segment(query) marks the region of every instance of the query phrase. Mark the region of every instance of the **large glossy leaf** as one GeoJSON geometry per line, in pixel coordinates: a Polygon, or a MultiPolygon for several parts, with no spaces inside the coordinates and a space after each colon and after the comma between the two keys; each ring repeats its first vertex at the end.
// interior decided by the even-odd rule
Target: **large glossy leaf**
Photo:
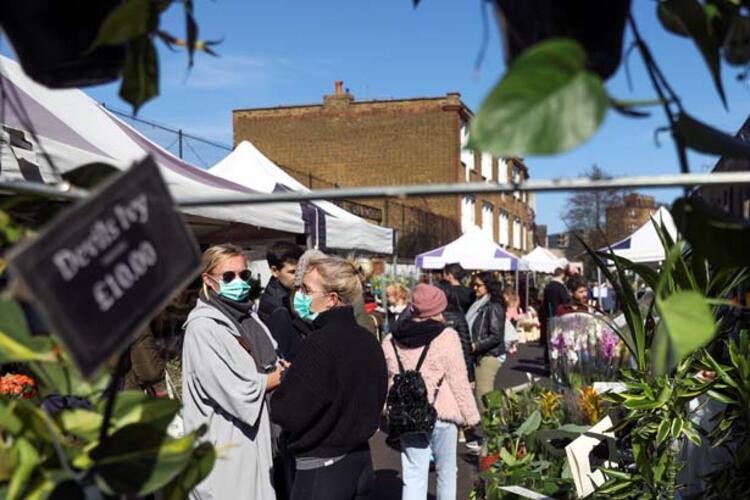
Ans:
{"type": "Polygon", "coordinates": [[[694,150],[704,153],[720,156],[735,158],[747,158],[750,154],[750,144],[725,133],[706,124],[685,113],[680,113],[676,126],[676,130],[686,146],[694,150]]]}
{"type": "Polygon", "coordinates": [[[715,331],[715,322],[710,308],[704,296],[694,291],[679,291],[664,299],[657,299],[657,306],[663,324],[674,348],[676,358],[678,362],[691,353],[711,340],[715,331]]]}
{"type": "Polygon", "coordinates": [[[157,51],[150,36],[144,35],[130,42],[126,55],[123,72],[123,77],[119,93],[120,97],[132,106],[135,114],[145,102],[159,95],[159,73],[157,51]]]}
{"type": "Polygon", "coordinates": [[[530,434],[538,430],[540,426],[542,421],[542,417],[540,412],[536,410],[521,424],[515,432],[516,435],[522,437],[530,434]]]}
{"type": "Polygon", "coordinates": [[[203,443],[197,447],[193,453],[192,459],[186,468],[167,485],[162,492],[165,500],[181,500],[188,497],[189,492],[207,476],[213,468],[216,458],[216,453],[213,447],[210,443],[203,443]]]}
{"type": "Polygon", "coordinates": [[[472,123],[469,147],[500,155],[553,154],[571,149],[589,138],[599,128],[607,111],[609,100],[603,84],[599,77],[586,69],[586,57],[584,49],[577,42],[567,39],[553,39],[530,47],[515,60],[506,73],[484,102],[472,123]]]}
{"type": "Polygon", "coordinates": [[[714,265],[720,267],[747,267],[750,253],[750,224],[743,220],[732,216],[708,204],[699,198],[686,199],[681,197],[674,203],[672,211],[676,224],[685,238],[689,241],[694,251],[705,257],[714,265]]]}
{"type": "Polygon", "coordinates": [[[186,468],[191,459],[196,436],[191,434],[179,439],[171,439],[161,430],[146,424],[131,424],[115,432],[102,444],[93,449],[90,454],[95,463],[94,470],[97,479],[106,489],[120,494],[143,495],[148,494],[165,486],[186,468]]]}
{"type": "Polygon", "coordinates": [[[107,16],[100,26],[99,31],[92,48],[104,45],[120,45],[145,34],[148,29],[151,12],[151,0],[125,0],[107,16]]]}
{"type": "Polygon", "coordinates": [[[53,351],[49,350],[50,344],[43,341],[38,342],[30,340],[29,345],[25,345],[15,340],[4,332],[0,331],[0,364],[7,363],[36,361],[47,362],[54,362],[56,358],[53,351]]]}
{"type": "Polygon", "coordinates": [[[17,454],[16,462],[17,466],[10,481],[8,486],[7,499],[12,500],[23,498],[25,489],[31,478],[34,471],[41,461],[41,457],[31,441],[23,437],[17,439],[14,443],[14,448],[17,454]]]}
{"type": "Polygon", "coordinates": [[[680,34],[687,33],[696,45],[709,69],[717,91],[726,108],[726,99],[721,78],[721,68],[719,48],[721,43],[713,35],[711,23],[702,4],[697,0],[666,0],[658,2],[659,16],[661,21],[670,31],[680,34]]]}

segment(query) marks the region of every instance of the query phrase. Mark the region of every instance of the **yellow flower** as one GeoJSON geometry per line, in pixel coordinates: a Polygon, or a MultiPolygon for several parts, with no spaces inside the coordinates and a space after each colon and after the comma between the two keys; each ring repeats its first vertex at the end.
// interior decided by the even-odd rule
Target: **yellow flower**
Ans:
{"type": "Polygon", "coordinates": [[[539,403],[541,412],[544,419],[547,420],[553,419],[556,411],[559,408],[562,397],[561,395],[552,391],[545,391],[541,394],[539,403]]]}
{"type": "Polygon", "coordinates": [[[593,386],[584,386],[579,391],[579,397],[582,410],[590,424],[595,424],[601,420],[603,402],[598,393],[594,390],[593,386]]]}

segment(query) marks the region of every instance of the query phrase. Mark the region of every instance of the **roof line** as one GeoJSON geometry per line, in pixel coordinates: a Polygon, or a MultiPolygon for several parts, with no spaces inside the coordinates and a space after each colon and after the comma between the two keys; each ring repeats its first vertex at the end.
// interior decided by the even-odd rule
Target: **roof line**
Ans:
{"type": "MultiPolygon", "coordinates": [[[[436,101],[448,99],[448,93],[444,96],[436,97],[419,97],[396,99],[375,99],[363,101],[354,100],[349,105],[353,106],[367,104],[384,104],[400,102],[423,101],[436,101]]],[[[241,108],[233,109],[231,113],[249,111],[267,111],[288,109],[309,108],[322,108],[324,103],[318,104],[308,104],[288,105],[248,108],[241,108]]],[[[460,104],[473,115],[473,110],[460,99],[460,104]]]]}

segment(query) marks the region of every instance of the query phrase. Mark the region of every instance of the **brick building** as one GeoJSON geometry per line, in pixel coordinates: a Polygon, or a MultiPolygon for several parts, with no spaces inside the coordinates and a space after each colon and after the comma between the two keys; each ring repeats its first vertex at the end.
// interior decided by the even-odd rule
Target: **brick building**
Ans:
{"type": "MultiPolygon", "coordinates": [[[[499,159],[486,154],[476,154],[463,148],[467,138],[467,124],[473,113],[463,102],[457,92],[441,97],[358,102],[338,81],[335,94],[325,96],[322,104],[234,110],[233,115],[234,143],[249,140],[288,173],[312,188],[467,182],[507,182],[511,177],[521,181],[529,177],[528,170],[520,158],[499,159]]],[[[373,221],[398,229],[399,255],[408,256],[449,242],[470,226],[477,225],[493,235],[495,240],[512,250],[526,251],[532,248],[534,223],[533,200],[521,193],[513,195],[485,194],[474,196],[452,196],[395,200],[373,199],[342,202],[343,207],[373,221]]]]}
{"type": "Polygon", "coordinates": [[[628,236],[644,224],[649,221],[651,216],[658,208],[654,197],[643,195],[636,193],[631,193],[624,196],[622,205],[610,207],[606,208],[606,234],[608,243],[614,243],[628,236]]]}

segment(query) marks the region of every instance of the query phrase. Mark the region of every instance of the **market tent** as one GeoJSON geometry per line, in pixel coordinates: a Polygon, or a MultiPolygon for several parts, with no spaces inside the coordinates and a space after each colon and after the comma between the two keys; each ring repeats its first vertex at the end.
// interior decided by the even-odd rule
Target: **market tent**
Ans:
{"type": "MultiPolygon", "coordinates": [[[[36,83],[27,77],[17,63],[0,55],[0,83],[4,97],[1,119],[0,152],[0,177],[4,180],[21,180],[50,183],[60,182],[62,174],[86,164],[107,163],[123,171],[149,154],[153,156],[174,198],[193,197],[235,197],[237,192],[254,193],[251,189],[221,178],[188,164],[154,143],[115,116],[78,89],[52,90],[36,83]]],[[[290,236],[305,233],[305,222],[300,216],[299,203],[276,203],[259,205],[236,205],[186,208],[182,210],[198,238],[225,237],[230,233],[240,242],[246,238],[290,236]]]]}
{"type": "MultiPolygon", "coordinates": [[[[636,263],[654,263],[663,261],[665,257],[664,249],[656,227],[664,225],[673,240],[677,238],[677,230],[670,213],[665,207],[661,207],[652,215],[650,220],[645,223],[629,236],[612,245],[611,248],[615,255],[625,258],[636,263]]],[[[600,252],[609,252],[609,247],[600,248],[600,252]]]]}
{"type": "Polygon", "coordinates": [[[416,257],[415,262],[418,268],[427,269],[442,269],[446,264],[459,263],[463,268],[473,270],[490,270],[511,271],[524,270],[525,266],[519,258],[504,249],[498,244],[485,232],[478,227],[474,227],[463,235],[449,244],[421,254],[416,257]]]}
{"type": "MultiPolygon", "coordinates": [[[[317,240],[325,247],[341,249],[353,249],[385,254],[393,254],[393,229],[374,225],[326,200],[300,204],[300,217],[304,217],[301,210],[313,208],[318,222],[316,226],[323,234],[318,234],[317,240]]],[[[253,190],[265,193],[284,191],[295,191],[306,192],[310,190],[284,171],[248,141],[242,141],[229,155],[209,169],[210,173],[253,190]]]]}
{"type": "Polygon", "coordinates": [[[522,260],[528,268],[528,270],[537,272],[550,274],[553,273],[556,268],[564,268],[568,263],[567,259],[558,257],[549,250],[543,247],[538,246],[522,258],[522,260]]]}

